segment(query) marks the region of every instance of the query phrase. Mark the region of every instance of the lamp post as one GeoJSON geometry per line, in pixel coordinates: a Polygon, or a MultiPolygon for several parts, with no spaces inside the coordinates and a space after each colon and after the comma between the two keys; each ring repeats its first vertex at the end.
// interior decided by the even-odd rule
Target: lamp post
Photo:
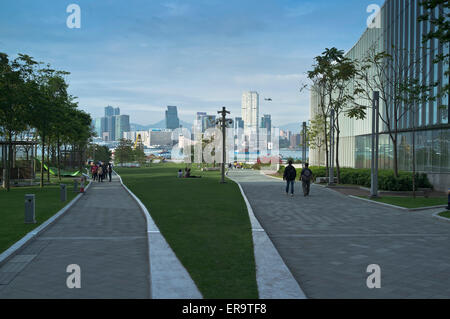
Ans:
{"type": "Polygon", "coordinates": [[[330,119],[330,161],[329,180],[329,185],[334,185],[334,127],[335,117],[335,113],[334,109],[331,110],[330,119]]]}
{"type": "Polygon", "coordinates": [[[378,163],[379,129],[379,94],[378,90],[373,92],[372,119],[372,147],[371,152],[372,150],[371,165],[371,186],[370,197],[374,198],[378,197],[378,163]]]}
{"type": "Polygon", "coordinates": [[[221,183],[224,184],[225,182],[225,172],[226,152],[226,127],[227,121],[229,122],[233,120],[226,119],[226,115],[231,113],[229,111],[228,112],[224,106],[221,111],[217,111],[219,112],[217,113],[221,115],[221,117],[218,121],[220,122],[222,130],[222,154],[221,175],[221,183]]]}
{"type": "Polygon", "coordinates": [[[305,167],[306,159],[306,154],[307,140],[306,142],[307,136],[307,123],[305,122],[303,122],[303,136],[302,155],[303,167],[305,167]]]}

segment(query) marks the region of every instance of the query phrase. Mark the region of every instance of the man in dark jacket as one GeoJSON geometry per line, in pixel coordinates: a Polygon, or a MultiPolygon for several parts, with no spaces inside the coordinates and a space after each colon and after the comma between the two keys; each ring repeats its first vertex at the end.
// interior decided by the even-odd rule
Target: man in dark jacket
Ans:
{"type": "Polygon", "coordinates": [[[305,163],[305,167],[302,169],[300,179],[302,181],[302,185],[304,196],[308,196],[310,192],[310,185],[311,181],[313,178],[313,174],[311,170],[309,168],[309,164],[307,163],[305,163]]]}
{"type": "Polygon", "coordinates": [[[286,191],[286,195],[290,194],[289,193],[289,189],[291,188],[291,196],[294,196],[294,185],[297,173],[295,167],[292,165],[293,163],[291,159],[288,163],[289,164],[285,169],[284,173],[283,178],[287,183],[286,191]]]}

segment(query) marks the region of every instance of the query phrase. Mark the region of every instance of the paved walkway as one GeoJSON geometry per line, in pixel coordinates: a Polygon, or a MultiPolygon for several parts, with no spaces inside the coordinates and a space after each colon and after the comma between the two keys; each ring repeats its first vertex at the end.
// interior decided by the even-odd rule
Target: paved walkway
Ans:
{"type": "Polygon", "coordinates": [[[308,298],[450,298],[450,223],[438,220],[431,216],[433,211],[411,213],[350,198],[332,190],[313,185],[311,191],[311,196],[306,198],[301,193],[301,183],[295,183],[297,195],[293,198],[285,197],[285,183],[252,171],[230,171],[229,175],[240,182],[257,217],[308,298]],[[366,271],[369,264],[378,264],[381,268],[381,289],[367,289],[366,280],[369,275],[366,271]]]}
{"type": "Polygon", "coordinates": [[[7,263],[0,268],[0,298],[149,298],[150,291],[146,221],[137,204],[120,184],[117,177],[113,177],[113,182],[94,183],[86,194],[63,216],[7,263]],[[81,268],[81,289],[67,289],[66,280],[70,274],[66,272],[66,267],[71,264],[78,264],[81,268]]]}

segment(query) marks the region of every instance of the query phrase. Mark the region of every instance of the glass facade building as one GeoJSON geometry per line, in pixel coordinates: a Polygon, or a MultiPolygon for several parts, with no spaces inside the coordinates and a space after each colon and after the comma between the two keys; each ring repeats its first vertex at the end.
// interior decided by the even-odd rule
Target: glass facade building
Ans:
{"type": "Polygon", "coordinates": [[[172,130],[176,129],[180,127],[179,119],[177,113],[177,107],[175,106],[167,106],[167,111],[166,109],[165,115],[166,129],[172,129],[172,130]]]}
{"type": "MultiPolygon", "coordinates": [[[[392,79],[400,77],[418,79],[423,84],[439,83],[430,93],[433,100],[412,105],[399,105],[398,110],[404,115],[395,117],[393,104],[386,106],[380,99],[380,112],[384,118],[392,120],[397,117],[398,135],[397,142],[399,170],[412,171],[412,153],[413,131],[415,131],[416,169],[421,172],[426,172],[436,188],[446,190],[450,181],[450,154],[449,97],[443,93],[442,89],[449,79],[445,74],[449,66],[443,62],[435,63],[438,56],[449,52],[448,44],[444,45],[435,39],[422,42],[423,36],[433,30],[434,26],[428,21],[418,21],[418,17],[423,14],[425,9],[420,4],[421,0],[386,0],[380,12],[380,27],[368,28],[354,46],[346,53],[346,57],[360,61],[374,48],[378,53],[384,51],[395,57],[394,67],[385,69],[390,80],[384,83],[393,83],[392,79]]],[[[343,114],[339,117],[340,125],[340,142],[339,159],[341,167],[370,168],[371,152],[372,113],[368,101],[359,100],[358,104],[364,104],[368,107],[366,119],[362,120],[352,119],[343,114]]],[[[386,169],[393,169],[393,145],[388,133],[388,126],[380,120],[379,168],[386,169]]],[[[316,165],[325,163],[325,151],[311,150],[311,164],[316,165]]],[[[319,113],[319,97],[312,89],[310,105],[312,118],[319,113]]],[[[449,13],[441,6],[429,12],[433,18],[449,13]]],[[[389,86],[386,91],[393,96],[394,87],[389,86]]],[[[354,83],[349,83],[350,93],[354,87],[354,83]]],[[[391,127],[395,126],[391,121],[391,127]]]]}

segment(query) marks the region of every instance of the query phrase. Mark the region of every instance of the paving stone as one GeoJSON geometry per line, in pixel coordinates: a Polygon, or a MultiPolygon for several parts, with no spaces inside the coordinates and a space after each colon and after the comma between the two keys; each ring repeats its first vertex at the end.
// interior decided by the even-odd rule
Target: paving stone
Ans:
{"type": "MultiPolygon", "coordinates": [[[[312,184],[310,198],[298,195],[293,198],[287,198],[284,192],[284,182],[275,180],[252,171],[230,171],[229,175],[240,182],[259,222],[267,232],[282,257],[307,296],[313,298],[450,298],[450,228],[450,223],[436,221],[429,212],[410,212],[353,199],[329,189],[312,184]],[[366,271],[369,264],[380,264],[382,288],[372,290],[367,288],[366,281],[368,275],[366,271]]],[[[296,192],[300,190],[300,184],[296,182],[296,192]]]]}
{"type": "Polygon", "coordinates": [[[3,287],[0,291],[0,298],[108,298],[150,298],[148,254],[146,230],[146,220],[136,203],[123,188],[115,176],[113,182],[93,183],[88,192],[63,216],[7,263],[0,268],[0,283],[3,287]],[[66,272],[67,266],[75,263],[81,267],[81,289],[69,289],[65,283],[70,274],[66,272]]]}

